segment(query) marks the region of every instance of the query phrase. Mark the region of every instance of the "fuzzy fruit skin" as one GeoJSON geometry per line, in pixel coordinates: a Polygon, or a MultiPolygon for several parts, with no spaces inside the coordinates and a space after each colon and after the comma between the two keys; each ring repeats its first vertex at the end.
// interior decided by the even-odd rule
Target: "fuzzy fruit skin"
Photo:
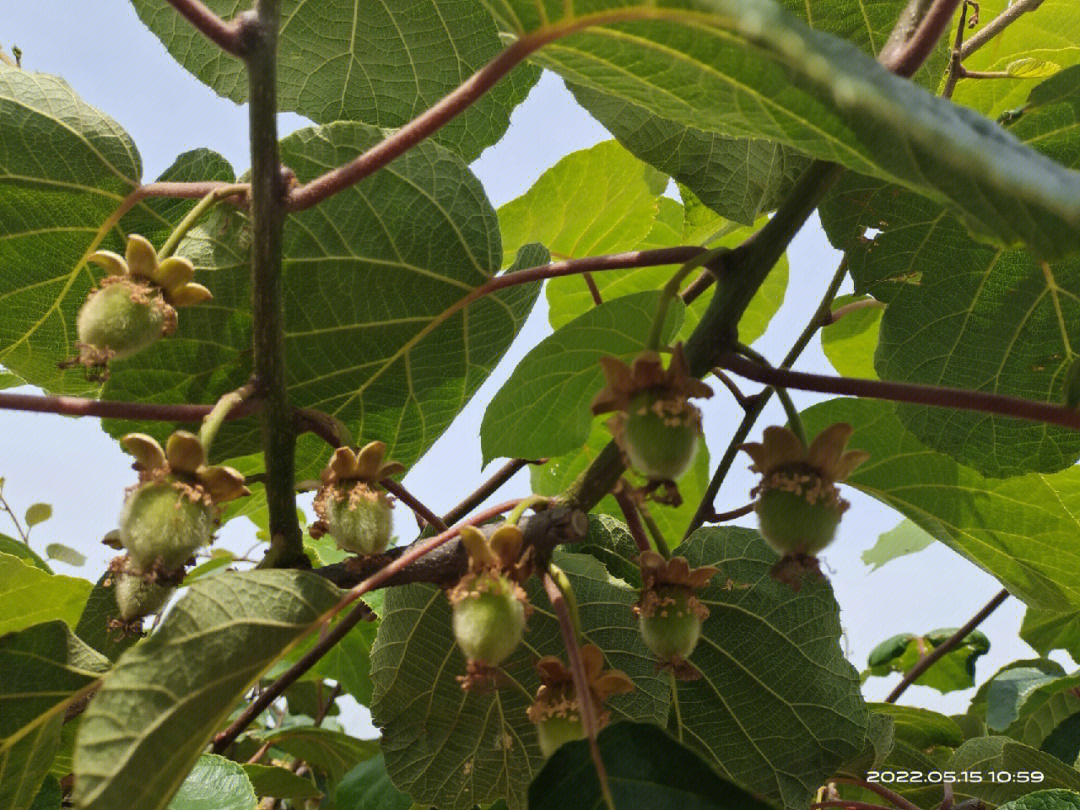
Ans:
{"type": "MultiPolygon", "coordinates": [[[[686,472],[695,457],[700,437],[700,427],[690,416],[690,411],[677,415],[669,415],[667,419],[654,411],[653,406],[661,398],[653,391],[643,391],[632,399],[622,427],[623,447],[632,466],[648,478],[655,480],[676,480],[686,472]]],[[[694,407],[687,403],[686,409],[694,407]]]]}
{"type": "Polygon", "coordinates": [[[384,494],[378,492],[375,498],[361,497],[352,504],[347,491],[342,501],[332,497],[328,499],[326,521],[330,533],[341,548],[352,553],[368,555],[381,553],[390,544],[392,525],[392,507],[384,494]]]}
{"type": "Polygon", "coordinates": [[[112,283],[93,293],[80,309],[77,319],[78,341],[100,350],[110,350],[114,359],[121,359],[132,355],[146,348],[162,336],[165,325],[165,318],[161,308],[149,301],[141,302],[132,299],[132,287],[129,283],[112,283]]]}
{"type": "Polygon", "coordinates": [[[800,554],[815,555],[829,545],[834,536],[841,517],[840,511],[827,502],[809,503],[803,496],[781,489],[770,489],[761,493],[755,506],[762,536],[780,554],[800,554]]]}
{"type": "Polygon", "coordinates": [[[181,567],[196,550],[210,541],[214,525],[212,508],[202,502],[195,502],[168,480],[143,483],[126,500],[120,521],[120,540],[129,555],[134,571],[145,572],[160,556],[163,568],[170,571],[181,567]]]}
{"type": "Polygon", "coordinates": [[[501,575],[484,574],[479,578],[470,593],[453,602],[453,631],[458,644],[468,660],[481,662],[489,666],[497,666],[516,649],[523,635],[526,621],[524,606],[514,595],[511,583],[501,575]],[[476,584],[481,584],[481,589],[477,589],[476,584]]]}
{"type": "Polygon", "coordinates": [[[148,582],[140,575],[121,573],[118,577],[115,594],[121,618],[128,621],[134,618],[158,612],[164,605],[176,588],[148,582]]]}
{"type": "Polygon", "coordinates": [[[545,758],[552,756],[563,743],[584,739],[585,733],[580,717],[575,715],[570,717],[552,717],[537,724],[537,730],[540,748],[542,753],[545,758]]]}
{"type": "Polygon", "coordinates": [[[639,627],[647,647],[663,662],[676,657],[687,658],[691,655],[701,635],[702,621],[690,606],[691,595],[686,588],[677,586],[659,586],[654,590],[663,602],[651,615],[640,614],[639,627]]]}

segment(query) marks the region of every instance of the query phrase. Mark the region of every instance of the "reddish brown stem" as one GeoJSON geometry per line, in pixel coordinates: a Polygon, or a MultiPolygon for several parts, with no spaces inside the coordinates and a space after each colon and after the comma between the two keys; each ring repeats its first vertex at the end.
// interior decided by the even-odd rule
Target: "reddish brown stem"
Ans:
{"type": "Polygon", "coordinates": [[[941,658],[956,647],[980,624],[1008,598],[1009,593],[1006,589],[1002,589],[970,620],[944,642],[936,647],[927,655],[920,659],[912,669],[906,673],[903,679],[886,698],[885,702],[894,703],[908,687],[912,684],[928,669],[941,658]]]}
{"type": "Polygon", "coordinates": [[[708,517],[707,522],[714,523],[718,523],[730,521],[749,514],[754,511],[755,503],[750,503],[736,509],[721,513],[714,513],[708,517]]]}
{"type": "Polygon", "coordinates": [[[230,21],[226,21],[216,15],[199,0],[168,0],[169,4],[195,28],[212,42],[224,51],[236,57],[243,57],[246,51],[243,33],[244,17],[240,16],[230,21]]]}
{"type": "Polygon", "coordinates": [[[1014,397],[969,390],[877,380],[827,376],[767,367],[729,352],[719,361],[721,366],[745,378],[768,385],[847,396],[885,400],[988,413],[1063,426],[1075,430],[1080,430],[1080,411],[1052,404],[1014,397]]]}
{"type": "Polygon", "coordinates": [[[882,797],[901,810],[922,810],[918,806],[891,790],[878,783],[845,776],[837,776],[832,781],[858,786],[868,790],[882,797]]]}
{"type": "MultiPolygon", "coordinates": [[[[65,396],[45,396],[0,392],[0,410],[16,410],[72,416],[91,416],[104,418],[195,423],[200,421],[213,409],[213,405],[179,404],[175,405],[97,400],[65,396]]],[[[262,404],[257,400],[249,399],[232,409],[225,418],[231,420],[247,416],[258,410],[262,404]]]]}
{"type": "Polygon", "coordinates": [[[649,541],[643,525],[641,521],[641,517],[636,505],[630,495],[624,480],[611,491],[622,512],[628,529],[639,550],[644,553],[653,549],[649,541]]]}
{"type": "MultiPolygon", "coordinates": [[[[264,711],[291,685],[312,667],[371,611],[365,604],[360,604],[339,621],[301,658],[258,695],[232,724],[214,738],[212,750],[219,754],[229,747],[246,727],[264,711]]],[[[379,587],[390,578],[421,557],[457,536],[463,525],[480,524],[515,507],[522,499],[517,499],[480,512],[469,520],[443,532],[433,538],[415,543],[403,554],[353,588],[326,614],[308,632],[330,621],[361,596],[379,587]]]]}
{"type": "Polygon", "coordinates": [[[608,807],[613,807],[606,770],[597,743],[598,721],[594,704],[571,613],[564,597],[556,582],[549,573],[545,572],[542,579],[546,594],[557,616],[573,678],[581,718],[600,785],[608,807]]]}
{"type": "Polygon", "coordinates": [[[403,485],[389,478],[381,479],[379,484],[408,506],[415,513],[438,531],[443,532],[447,531],[449,527],[441,518],[409,492],[403,485]]]}
{"type": "Polygon", "coordinates": [[[583,277],[593,299],[595,306],[604,303],[599,289],[595,281],[590,272],[584,272],[583,277]]]}
{"type": "Polygon", "coordinates": [[[460,503],[445,514],[442,519],[445,524],[452,525],[464,517],[489,497],[519,471],[529,464],[541,464],[546,463],[546,459],[533,460],[519,459],[512,459],[505,464],[460,503]]]}
{"type": "Polygon", "coordinates": [[[828,800],[820,802],[815,802],[810,805],[811,810],[818,810],[822,808],[847,808],[847,810],[889,810],[886,806],[870,803],[857,801],[841,800],[828,800]]]}
{"type": "Polygon", "coordinates": [[[901,46],[893,51],[881,63],[893,73],[906,78],[913,76],[928,57],[947,29],[958,6],[964,0],[936,0],[925,15],[912,37],[901,46]]]}

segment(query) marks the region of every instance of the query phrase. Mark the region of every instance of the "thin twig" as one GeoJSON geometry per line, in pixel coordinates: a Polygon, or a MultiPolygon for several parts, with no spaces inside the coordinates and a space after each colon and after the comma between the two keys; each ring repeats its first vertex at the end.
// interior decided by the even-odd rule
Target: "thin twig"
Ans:
{"type": "Polygon", "coordinates": [[[819,810],[825,808],[845,808],[848,810],[890,810],[885,806],[866,802],[845,800],[827,800],[810,804],[811,810],[819,810]]]}
{"type": "Polygon", "coordinates": [[[644,502],[636,504],[643,521],[649,533],[652,538],[657,550],[665,559],[669,559],[671,555],[671,550],[659,526],[644,502]]]}
{"type": "Polygon", "coordinates": [[[583,273],[583,277],[586,284],[593,299],[595,305],[601,305],[603,301],[600,291],[595,281],[590,272],[587,271],[583,273]]]}
{"type": "Polygon", "coordinates": [[[0,491],[0,507],[8,513],[20,538],[25,545],[29,546],[29,542],[28,538],[29,530],[24,530],[19,521],[15,513],[6,500],[0,491]]]}
{"type": "Polygon", "coordinates": [[[830,313],[828,323],[822,325],[829,325],[834,324],[850,313],[863,309],[870,308],[878,308],[883,309],[886,304],[876,299],[868,298],[866,299],[850,302],[838,308],[830,313]]]}
{"type": "Polygon", "coordinates": [[[378,483],[385,489],[394,495],[411,509],[428,524],[440,532],[445,532],[449,527],[440,517],[413,495],[401,484],[389,478],[384,478],[378,483]]]}
{"type": "Polygon", "coordinates": [[[224,51],[236,57],[244,57],[245,49],[243,30],[246,18],[242,15],[228,22],[217,16],[199,0],[167,0],[189,23],[212,42],[224,51]]]}
{"type": "Polygon", "coordinates": [[[519,471],[529,464],[541,464],[546,463],[546,459],[533,460],[519,459],[511,459],[499,469],[487,480],[443,516],[442,521],[447,525],[452,525],[463,518],[488,498],[519,471]]]}
{"type": "MultiPolygon", "coordinates": [[[[71,416],[89,416],[103,418],[190,423],[197,423],[209,414],[214,406],[208,405],[180,404],[176,405],[113,401],[64,396],[45,396],[0,392],[0,410],[15,410],[71,416]]],[[[260,400],[249,400],[228,412],[227,420],[242,418],[256,412],[261,406],[260,400]]]]}
{"type": "Polygon", "coordinates": [[[596,738],[598,731],[598,720],[572,617],[563,595],[557,584],[550,574],[545,572],[542,579],[546,594],[557,616],[573,678],[582,724],[587,738],[590,751],[605,802],[609,810],[614,810],[614,805],[609,786],[606,769],[600,753],[596,738]]]}
{"type": "Polygon", "coordinates": [[[901,810],[922,810],[919,807],[892,790],[879,783],[867,781],[847,776],[836,776],[832,781],[858,786],[875,793],[888,801],[901,810]]]}
{"type": "Polygon", "coordinates": [[[720,365],[741,376],[764,384],[837,395],[919,404],[937,407],[981,412],[1061,426],[1080,431],[1080,411],[1049,403],[972,390],[878,380],[820,375],[779,368],[768,368],[730,352],[720,360],[720,365]]]}
{"type": "Polygon", "coordinates": [[[998,34],[1024,14],[1035,10],[1042,4],[1043,0],[1017,0],[1005,9],[983,28],[964,43],[961,56],[965,58],[983,46],[998,34]]]}
{"type": "Polygon", "coordinates": [[[713,523],[718,523],[725,522],[737,519],[753,512],[756,504],[752,502],[736,509],[721,513],[715,512],[708,517],[706,522],[713,523]]]}
{"type": "Polygon", "coordinates": [[[968,2],[965,0],[962,6],[953,45],[950,56],[946,79],[942,94],[942,98],[951,99],[953,95],[959,79],[963,77],[966,71],[962,63],[962,50],[967,18],[968,2]]]}
{"type": "MultiPolygon", "coordinates": [[[[363,619],[372,613],[366,604],[361,603],[341,619],[306,653],[294,664],[264,689],[228,727],[214,738],[212,750],[217,754],[226,750],[245,728],[269,706],[291,685],[305,673],[339,642],[363,619]]],[[[308,632],[325,625],[363,595],[379,587],[386,581],[418,559],[457,536],[463,526],[479,524],[516,506],[521,500],[517,499],[480,512],[469,520],[432,538],[416,542],[404,553],[353,588],[331,609],[309,628],[308,632]]]]}
{"type": "Polygon", "coordinates": [[[750,406],[749,398],[745,395],[741,391],[730,377],[722,369],[714,368],[712,373],[729,391],[741,407],[745,410],[750,406]]]}
{"type": "Polygon", "coordinates": [[[623,478],[620,486],[614,487],[612,494],[622,511],[626,525],[632,537],[640,552],[652,551],[652,547],[645,532],[636,504],[629,493],[631,488],[623,478]]]}
{"type": "Polygon", "coordinates": [[[919,660],[913,668],[905,674],[902,680],[886,698],[885,702],[892,703],[896,701],[909,686],[913,683],[928,669],[941,658],[960,644],[974,629],[1000,606],[1009,597],[1008,589],[1002,589],[977,613],[967,623],[941,644],[937,646],[927,655],[919,660]]]}

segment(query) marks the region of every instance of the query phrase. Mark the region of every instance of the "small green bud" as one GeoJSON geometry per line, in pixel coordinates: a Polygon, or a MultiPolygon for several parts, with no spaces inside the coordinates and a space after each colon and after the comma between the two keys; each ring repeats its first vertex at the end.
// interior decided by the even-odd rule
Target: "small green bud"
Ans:
{"type": "Polygon", "coordinates": [[[662,662],[675,658],[689,658],[701,635],[702,621],[697,601],[687,588],[679,586],[658,586],[652,590],[653,595],[647,609],[639,612],[639,626],[646,645],[662,662]]]}
{"type": "Polygon", "coordinates": [[[585,731],[579,715],[575,713],[564,717],[552,717],[536,724],[539,744],[542,753],[545,758],[552,756],[564,743],[585,739],[585,731]]]}
{"type": "Polygon", "coordinates": [[[472,578],[468,577],[451,595],[453,610],[453,629],[456,641],[468,660],[482,663],[490,667],[498,666],[516,649],[524,633],[526,618],[524,605],[517,592],[519,588],[506,575],[490,572],[472,578]]]}
{"type": "Polygon", "coordinates": [[[78,342],[85,347],[84,351],[104,358],[119,359],[128,357],[148,347],[161,337],[167,329],[170,306],[165,304],[160,293],[147,285],[119,278],[112,281],[91,294],[80,310],[77,319],[78,342]]]}
{"type": "Polygon", "coordinates": [[[133,569],[138,572],[148,571],[160,559],[161,568],[170,571],[181,568],[197,549],[210,541],[214,526],[213,508],[194,488],[167,478],[141,484],[127,497],[120,521],[120,540],[129,555],[133,569]]]}

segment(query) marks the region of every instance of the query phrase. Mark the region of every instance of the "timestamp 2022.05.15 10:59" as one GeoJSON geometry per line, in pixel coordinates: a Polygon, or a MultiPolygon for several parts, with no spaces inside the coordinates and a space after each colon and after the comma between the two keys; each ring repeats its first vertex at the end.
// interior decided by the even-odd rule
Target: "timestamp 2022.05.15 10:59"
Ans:
{"type": "Polygon", "coordinates": [[[956,771],[950,770],[938,771],[902,770],[871,770],[866,773],[866,782],[887,784],[892,783],[957,783],[962,784],[993,783],[1028,783],[1035,784],[1043,782],[1045,777],[1041,771],[1033,770],[1008,771],[1004,770],[966,770],[956,771]]]}

